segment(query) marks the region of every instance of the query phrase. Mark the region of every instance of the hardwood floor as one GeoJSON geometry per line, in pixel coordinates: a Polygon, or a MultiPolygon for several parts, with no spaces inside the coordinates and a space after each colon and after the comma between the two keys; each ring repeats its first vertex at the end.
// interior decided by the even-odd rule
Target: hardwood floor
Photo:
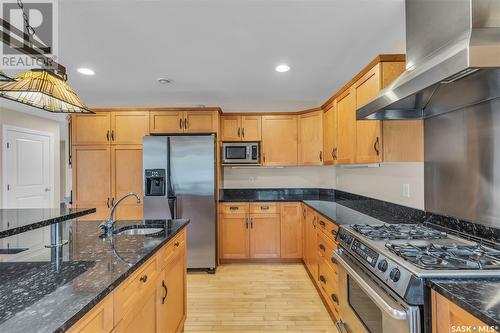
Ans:
{"type": "Polygon", "coordinates": [[[187,278],[188,282],[187,288],[188,292],[187,317],[185,325],[185,332],[239,332],[243,333],[258,332],[328,332],[337,333],[336,329],[304,267],[300,264],[230,264],[219,266],[215,275],[211,275],[204,273],[190,273],[187,278]]]}

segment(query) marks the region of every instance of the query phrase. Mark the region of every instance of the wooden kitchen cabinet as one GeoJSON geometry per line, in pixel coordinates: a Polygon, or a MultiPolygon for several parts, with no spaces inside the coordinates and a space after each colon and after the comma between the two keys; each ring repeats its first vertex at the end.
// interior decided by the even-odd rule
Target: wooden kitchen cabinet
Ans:
{"type": "Polygon", "coordinates": [[[221,257],[224,259],[243,259],[249,257],[249,244],[248,221],[247,215],[233,214],[235,215],[223,215],[221,219],[221,245],[222,253],[221,257]]]}
{"type": "Polygon", "coordinates": [[[79,220],[104,220],[108,214],[111,201],[111,161],[110,146],[106,145],[98,146],[73,146],[72,152],[73,160],[72,181],[73,187],[72,197],[73,205],[79,208],[90,208],[95,207],[98,212],[79,218],[79,220]]]}
{"type": "Polygon", "coordinates": [[[149,111],[113,111],[111,114],[111,125],[110,140],[112,144],[117,144],[122,145],[129,144],[142,145],[143,137],[149,134],[149,111]]]}
{"type": "MultiPolygon", "coordinates": [[[[356,163],[367,163],[382,162],[382,148],[381,121],[377,120],[356,120],[356,163]]],[[[381,89],[381,64],[376,65],[370,70],[354,84],[354,88],[356,108],[357,109],[368,103],[371,100],[376,97],[381,89]]]]}
{"type": "MultiPolygon", "coordinates": [[[[122,145],[120,146],[112,146],[111,151],[111,191],[112,195],[111,204],[115,202],[122,196],[131,192],[138,194],[141,199],[143,186],[142,181],[143,177],[142,162],[142,145],[122,145]]],[[[143,208],[142,201],[138,204],[135,197],[128,197],[119,205],[115,212],[115,219],[122,220],[143,219],[143,208]]]]}
{"type": "Polygon", "coordinates": [[[261,141],[262,116],[236,115],[225,115],[221,117],[221,141],[261,141]]]}
{"type": "Polygon", "coordinates": [[[310,112],[299,115],[298,119],[299,137],[298,155],[299,157],[299,165],[323,165],[323,110],[317,110],[319,111],[310,112]]]}
{"type": "Polygon", "coordinates": [[[341,164],[347,164],[354,163],[356,158],[356,111],[354,91],[350,88],[340,95],[337,99],[336,104],[337,126],[337,136],[336,159],[336,163],[341,164]]]}
{"type": "Polygon", "coordinates": [[[498,332],[494,330],[486,330],[491,327],[474,316],[434,290],[433,289],[431,295],[432,311],[432,333],[448,333],[453,331],[452,328],[463,327],[471,327],[476,326],[477,329],[472,331],[481,332],[481,331],[488,332],[498,332]]]}
{"type": "Polygon", "coordinates": [[[306,251],[305,258],[305,263],[307,268],[315,281],[317,281],[318,277],[318,265],[317,242],[317,225],[316,227],[317,220],[317,216],[314,210],[306,207],[305,230],[305,246],[304,251],[306,251]]]}
{"type": "Polygon", "coordinates": [[[142,302],[135,305],[131,310],[116,326],[113,331],[113,333],[129,333],[133,332],[150,333],[157,333],[157,319],[156,304],[158,303],[156,290],[154,288],[150,288],[140,293],[142,302]]]}
{"type": "Polygon", "coordinates": [[[280,258],[280,216],[277,214],[250,214],[250,258],[280,258]]]}
{"type": "Polygon", "coordinates": [[[111,139],[110,125],[111,113],[109,112],[97,112],[94,114],[73,114],[72,117],[71,127],[72,145],[94,145],[109,144],[111,139]]]}
{"type": "Polygon", "coordinates": [[[168,134],[183,133],[184,111],[150,111],[150,133],[155,134],[168,134]]]}
{"type": "Polygon", "coordinates": [[[164,257],[168,258],[157,282],[157,332],[168,333],[177,332],[181,332],[184,321],[186,317],[186,278],[185,274],[186,268],[186,248],[185,237],[176,237],[171,248],[167,248],[164,257]]]}
{"type": "Polygon", "coordinates": [[[218,115],[217,111],[207,110],[156,110],[154,111],[150,111],[150,132],[156,134],[196,133],[210,133],[217,132],[218,126],[218,115]]]}
{"type": "Polygon", "coordinates": [[[270,115],[268,116],[262,116],[262,146],[261,144],[262,155],[261,159],[264,165],[269,166],[292,166],[297,165],[298,159],[298,138],[297,115],[270,115]]]}
{"type": "Polygon", "coordinates": [[[280,208],[281,230],[281,258],[302,258],[303,251],[302,250],[303,241],[302,230],[302,208],[300,203],[296,202],[292,203],[281,203],[280,208]]]}
{"type": "Polygon", "coordinates": [[[329,165],[334,164],[336,161],[337,134],[337,121],[336,106],[336,102],[334,101],[323,114],[323,150],[324,154],[323,159],[323,165],[329,165]]]}

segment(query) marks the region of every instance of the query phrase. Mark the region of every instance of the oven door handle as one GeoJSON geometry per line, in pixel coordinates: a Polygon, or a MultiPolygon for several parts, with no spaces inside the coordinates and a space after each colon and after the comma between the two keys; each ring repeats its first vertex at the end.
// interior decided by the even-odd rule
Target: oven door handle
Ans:
{"type": "Polygon", "coordinates": [[[375,303],[387,314],[392,318],[398,320],[406,320],[408,316],[406,311],[402,311],[394,308],[389,304],[356,272],[343,258],[342,249],[336,249],[333,254],[335,258],[338,262],[349,274],[358,284],[375,303]]]}

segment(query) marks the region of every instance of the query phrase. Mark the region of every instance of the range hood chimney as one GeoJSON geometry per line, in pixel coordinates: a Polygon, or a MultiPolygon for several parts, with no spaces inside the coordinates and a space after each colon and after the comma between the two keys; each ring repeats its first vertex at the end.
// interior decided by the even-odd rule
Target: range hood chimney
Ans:
{"type": "Polygon", "coordinates": [[[357,110],[357,119],[424,119],[500,97],[500,0],[406,0],[406,71],[386,88],[374,99],[357,110]]]}

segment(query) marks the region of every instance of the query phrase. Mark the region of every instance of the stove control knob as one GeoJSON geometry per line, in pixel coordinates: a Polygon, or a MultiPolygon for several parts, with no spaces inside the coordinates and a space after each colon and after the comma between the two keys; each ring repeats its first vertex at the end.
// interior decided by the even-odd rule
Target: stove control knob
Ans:
{"type": "Polygon", "coordinates": [[[378,266],[377,266],[380,271],[384,272],[386,271],[388,267],[388,263],[387,260],[384,259],[382,260],[378,263],[378,266]]]}
{"type": "Polygon", "coordinates": [[[399,269],[397,268],[393,268],[395,269],[392,269],[389,275],[390,279],[394,282],[396,282],[400,279],[401,275],[401,273],[399,269]]]}

